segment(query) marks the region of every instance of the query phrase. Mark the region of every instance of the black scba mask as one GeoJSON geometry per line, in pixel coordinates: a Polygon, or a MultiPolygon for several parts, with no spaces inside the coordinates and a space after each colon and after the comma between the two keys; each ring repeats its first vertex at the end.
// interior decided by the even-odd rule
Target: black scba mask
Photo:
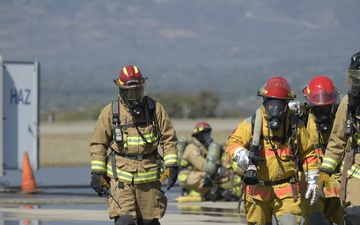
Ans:
{"type": "Polygon", "coordinates": [[[214,142],[213,141],[212,137],[211,132],[200,132],[196,137],[205,147],[209,147],[210,143],[214,142]]]}
{"type": "Polygon", "coordinates": [[[127,100],[128,105],[131,112],[133,116],[137,116],[141,114],[143,107],[143,103],[142,99],[138,100],[127,100]]]}
{"type": "Polygon", "coordinates": [[[267,127],[274,131],[275,131],[279,129],[285,117],[287,111],[288,101],[279,99],[266,99],[264,103],[265,110],[266,114],[266,118],[268,122],[267,127]]]}
{"type": "Polygon", "coordinates": [[[348,106],[349,110],[355,113],[357,114],[355,115],[360,115],[360,109],[359,111],[360,105],[360,86],[357,86],[353,85],[348,93],[348,106]]]}
{"type": "Polygon", "coordinates": [[[311,111],[313,114],[315,118],[315,122],[317,127],[317,130],[321,132],[327,132],[331,127],[331,123],[333,115],[334,111],[333,113],[334,106],[331,104],[332,105],[319,106],[315,106],[311,107],[311,111]]]}

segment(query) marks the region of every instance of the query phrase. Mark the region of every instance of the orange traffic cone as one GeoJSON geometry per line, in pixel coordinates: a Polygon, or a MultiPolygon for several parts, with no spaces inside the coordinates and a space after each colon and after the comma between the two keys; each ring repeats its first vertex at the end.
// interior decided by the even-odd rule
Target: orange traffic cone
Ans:
{"type": "MultiPolygon", "coordinates": [[[[26,225],[31,225],[32,221],[33,220],[28,219],[23,220],[23,223],[21,224],[26,225]]],[[[23,208],[26,209],[32,209],[34,208],[30,205],[24,205],[23,208]]]]}
{"type": "Polygon", "coordinates": [[[29,157],[27,152],[24,152],[23,158],[22,177],[22,192],[25,193],[35,193],[37,188],[36,185],[35,179],[33,173],[32,166],[31,168],[29,157]]]}

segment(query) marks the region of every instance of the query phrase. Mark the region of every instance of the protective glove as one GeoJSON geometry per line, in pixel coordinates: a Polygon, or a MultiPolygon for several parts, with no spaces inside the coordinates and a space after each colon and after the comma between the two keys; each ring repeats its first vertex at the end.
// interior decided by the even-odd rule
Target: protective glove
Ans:
{"type": "Polygon", "coordinates": [[[327,191],[330,191],[331,190],[330,175],[330,174],[324,171],[320,170],[319,175],[318,185],[323,193],[323,188],[325,187],[327,191]]]}
{"type": "Polygon", "coordinates": [[[92,171],[91,174],[91,180],[90,185],[100,197],[103,195],[102,186],[104,185],[102,184],[103,180],[102,179],[103,173],[99,171],[92,171]]]}
{"type": "Polygon", "coordinates": [[[320,196],[320,192],[318,184],[319,172],[318,170],[311,170],[306,172],[307,176],[307,180],[308,184],[307,186],[307,190],[305,194],[305,198],[308,199],[311,197],[310,205],[314,205],[318,200],[320,196]]]}
{"type": "Polygon", "coordinates": [[[176,182],[178,175],[178,166],[167,166],[163,174],[160,178],[159,180],[160,182],[164,182],[166,178],[168,179],[167,190],[170,190],[171,186],[172,188],[176,182]]]}
{"type": "Polygon", "coordinates": [[[205,176],[204,178],[204,182],[203,187],[212,187],[213,186],[211,178],[209,176],[205,176]]]}
{"type": "Polygon", "coordinates": [[[234,158],[237,163],[238,167],[239,167],[246,171],[248,167],[249,163],[249,151],[247,149],[240,147],[242,148],[237,148],[234,153],[234,158]]]}

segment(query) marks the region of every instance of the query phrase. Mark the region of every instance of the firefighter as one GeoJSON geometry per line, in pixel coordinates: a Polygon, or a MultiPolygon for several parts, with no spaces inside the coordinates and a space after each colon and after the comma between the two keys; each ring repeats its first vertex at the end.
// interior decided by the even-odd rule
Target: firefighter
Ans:
{"type": "Polygon", "coordinates": [[[297,121],[291,115],[288,106],[288,102],[296,98],[287,80],[280,76],[276,76],[267,80],[264,86],[258,92],[258,96],[263,97],[263,103],[254,116],[248,118],[241,122],[226,144],[226,152],[231,159],[237,162],[238,166],[245,170],[245,174],[243,178],[244,200],[244,207],[248,224],[262,224],[268,225],[272,224],[272,217],[275,217],[277,224],[295,225],[300,223],[301,212],[300,207],[300,195],[298,192],[297,178],[298,164],[305,171],[308,182],[306,197],[310,199],[310,204],[316,204],[320,194],[318,186],[318,160],[315,149],[303,124],[297,121]]]}
{"type": "MultiPolygon", "coordinates": [[[[339,102],[339,92],[332,82],[332,80],[325,76],[317,76],[312,79],[302,92],[306,100],[306,112],[303,113],[303,120],[308,131],[309,132],[311,141],[315,144],[316,151],[320,160],[320,165],[328,142],[335,115],[339,102]]],[[[317,212],[324,212],[327,221],[331,224],[342,224],[343,210],[341,206],[339,197],[340,195],[340,185],[339,180],[340,176],[338,167],[331,177],[331,191],[324,191],[324,198],[320,198],[318,202],[313,206],[309,206],[308,199],[304,198],[306,188],[303,188],[301,193],[302,197],[301,203],[302,213],[305,218],[304,225],[309,224],[307,219],[310,212],[321,217],[323,216],[317,212]]],[[[300,172],[300,177],[304,180],[304,174],[300,172]]]]}
{"type": "Polygon", "coordinates": [[[327,191],[331,190],[331,175],[335,173],[338,166],[340,164],[341,179],[340,182],[341,187],[340,196],[341,205],[344,209],[344,221],[346,225],[352,225],[359,224],[360,218],[360,195],[358,194],[360,189],[360,174],[359,170],[360,160],[360,144],[359,140],[360,134],[360,64],[360,51],[352,56],[350,62],[346,75],[349,87],[348,93],[343,97],[337,110],[333,126],[323,160],[320,168],[319,185],[324,185],[324,190],[327,191]]]}
{"type": "Polygon", "coordinates": [[[183,195],[194,197],[201,200],[210,200],[214,201],[221,200],[236,200],[236,196],[230,191],[232,187],[231,174],[229,170],[224,166],[221,165],[222,147],[220,144],[215,143],[212,137],[212,127],[206,122],[200,122],[196,124],[192,133],[192,137],[188,142],[182,155],[180,163],[179,183],[183,190],[183,195]]]}
{"type": "Polygon", "coordinates": [[[103,108],[94,129],[90,144],[91,162],[91,186],[101,197],[104,193],[108,195],[108,210],[109,218],[114,220],[114,225],[160,225],[159,219],[164,216],[167,205],[167,199],[162,190],[159,178],[168,178],[167,190],[168,190],[176,183],[178,171],[177,152],[176,146],[177,140],[176,133],[171,121],[162,105],[144,94],[145,84],[145,79],[137,66],[129,65],[122,68],[118,77],[113,81],[118,87],[118,98],[103,108]],[[110,190],[105,189],[108,185],[107,180],[109,180],[110,190]],[[158,153],[159,144],[163,151],[158,153]],[[164,173],[162,168],[162,164],[166,165],[164,173]]]}

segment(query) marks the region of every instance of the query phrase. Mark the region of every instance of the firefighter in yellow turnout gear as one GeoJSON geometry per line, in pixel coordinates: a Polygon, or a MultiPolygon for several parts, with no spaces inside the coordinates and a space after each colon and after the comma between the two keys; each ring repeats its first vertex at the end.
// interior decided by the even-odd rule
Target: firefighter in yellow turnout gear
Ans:
{"type": "Polygon", "coordinates": [[[109,218],[114,220],[115,225],[160,225],[159,219],[164,216],[167,205],[167,199],[161,189],[160,177],[163,171],[164,163],[168,181],[167,189],[171,188],[177,180],[178,166],[177,151],[176,147],[177,139],[173,125],[162,105],[144,94],[145,80],[137,66],[128,65],[121,70],[118,78],[114,80],[119,89],[119,97],[103,108],[96,124],[90,144],[91,162],[91,186],[100,196],[104,193],[110,193],[108,200],[109,205],[108,210],[109,218]],[[110,191],[104,190],[104,177],[108,177],[110,181],[110,191]],[[163,149],[163,154],[158,152],[158,145],[163,149]]]}
{"type": "MultiPolygon", "coordinates": [[[[310,135],[310,139],[315,145],[317,153],[321,163],[328,141],[335,116],[336,111],[339,103],[339,92],[329,78],[325,76],[318,76],[313,78],[303,90],[304,97],[308,101],[302,104],[302,107],[298,105],[297,109],[301,109],[298,114],[304,122],[310,135]]],[[[312,224],[320,224],[316,222],[322,218],[321,212],[323,212],[329,224],[343,224],[343,209],[340,203],[340,185],[339,180],[340,176],[339,169],[331,176],[331,190],[324,190],[324,196],[321,197],[317,203],[312,206],[309,206],[309,200],[305,198],[306,186],[306,182],[304,173],[300,173],[300,178],[302,182],[301,188],[302,200],[301,198],[302,212],[305,219],[303,225],[312,224]],[[315,218],[316,216],[321,218],[315,218]]]]}
{"type": "Polygon", "coordinates": [[[179,201],[186,201],[184,199],[191,199],[193,196],[196,201],[207,200],[217,201],[218,200],[232,201],[238,198],[240,191],[238,187],[242,179],[234,173],[232,162],[229,164],[223,164],[224,160],[226,160],[223,153],[223,147],[213,141],[211,134],[212,128],[207,122],[201,122],[196,124],[191,138],[188,142],[183,153],[182,154],[180,164],[179,183],[183,190],[183,195],[188,197],[179,197],[179,201]]]}
{"type": "Polygon", "coordinates": [[[351,57],[350,64],[347,71],[347,79],[349,87],[348,93],[343,97],[337,110],[333,126],[320,170],[319,185],[324,186],[324,190],[327,191],[331,190],[331,175],[336,172],[336,170],[340,164],[341,179],[340,180],[341,189],[340,194],[340,200],[345,212],[344,213],[344,221],[346,225],[356,225],[360,223],[360,197],[359,193],[360,187],[360,156],[359,152],[360,146],[360,76],[360,51],[351,57]]]}
{"type": "Polygon", "coordinates": [[[248,224],[264,224],[268,225],[272,224],[272,216],[275,217],[277,224],[282,225],[295,225],[300,224],[300,218],[301,214],[299,189],[296,176],[299,164],[307,176],[308,186],[306,197],[310,199],[311,204],[315,204],[320,195],[317,183],[318,175],[318,160],[314,146],[310,140],[309,135],[302,123],[293,123],[287,103],[295,97],[291,88],[287,80],[280,76],[276,76],[269,79],[259,91],[258,95],[263,97],[263,103],[253,118],[248,118],[239,124],[236,130],[227,142],[226,148],[226,152],[231,159],[237,162],[238,166],[246,170],[243,180],[245,184],[244,197],[244,207],[248,224]]]}

